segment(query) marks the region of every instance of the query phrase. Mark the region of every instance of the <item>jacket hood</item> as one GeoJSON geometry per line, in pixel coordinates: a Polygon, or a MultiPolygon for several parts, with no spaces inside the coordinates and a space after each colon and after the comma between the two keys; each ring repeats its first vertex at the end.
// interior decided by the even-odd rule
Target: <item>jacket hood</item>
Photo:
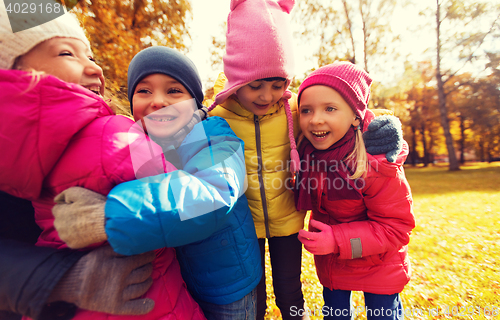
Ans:
{"type": "Polygon", "coordinates": [[[0,101],[2,113],[0,129],[0,148],[3,152],[0,162],[0,189],[14,196],[32,200],[39,197],[44,179],[56,163],[72,138],[76,133],[95,119],[105,116],[115,114],[101,97],[79,85],[64,82],[53,76],[42,76],[37,79],[29,73],[16,70],[0,70],[0,101]]]}
{"type": "Polygon", "coordinates": [[[389,162],[386,158],[385,154],[373,155],[367,153],[368,159],[368,174],[372,170],[381,174],[388,177],[396,177],[399,171],[402,167],[409,153],[409,148],[407,142],[403,140],[403,145],[401,151],[397,157],[395,162],[389,162]]]}
{"type": "MultiPolygon", "coordinates": [[[[240,116],[252,119],[253,120],[254,114],[242,107],[240,103],[235,94],[230,95],[224,102],[216,107],[222,107],[240,116]]],[[[223,91],[228,80],[223,72],[221,72],[218,77],[214,85],[214,94],[212,100],[208,101],[207,105],[210,106],[213,102],[218,94],[223,91]]],[[[280,101],[271,107],[268,111],[266,115],[274,113],[278,111],[282,105],[282,101],[280,101]]]]}

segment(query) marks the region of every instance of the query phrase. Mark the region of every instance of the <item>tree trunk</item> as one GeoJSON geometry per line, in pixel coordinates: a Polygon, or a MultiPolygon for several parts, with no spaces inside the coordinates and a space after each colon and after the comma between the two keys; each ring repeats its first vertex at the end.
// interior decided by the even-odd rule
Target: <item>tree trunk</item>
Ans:
{"type": "Polygon", "coordinates": [[[429,158],[427,146],[426,140],[425,129],[425,123],[422,123],[421,128],[422,138],[423,150],[424,154],[423,159],[424,167],[427,167],[429,162],[429,158]]]}
{"type": "Polygon", "coordinates": [[[416,129],[413,125],[411,128],[412,132],[412,143],[410,155],[411,157],[411,163],[413,167],[414,165],[415,167],[418,156],[418,155],[416,151],[416,129]]]}
{"type": "Polygon", "coordinates": [[[460,130],[461,134],[460,143],[460,163],[463,165],[465,162],[464,156],[465,150],[465,129],[464,118],[461,114],[459,118],[460,120],[460,130]]]}
{"type": "Polygon", "coordinates": [[[485,154],[484,145],[484,141],[482,138],[479,140],[480,156],[480,160],[481,162],[485,162],[485,154]]]}
{"type": "Polygon", "coordinates": [[[440,113],[441,123],[445,137],[446,144],[448,152],[449,164],[449,170],[452,171],[460,170],[458,161],[457,160],[453,143],[453,140],[450,131],[448,115],[446,105],[446,97],[444,91],[444,85],[440,68],[440,26],[441,22],[440,19],[440,7],[439,0],[436,0],[437,4],[436,19],[437,25],[436,29],[437,33],[437,58],[436,77],[438,89],[438,93],[439,109],[440,113]]]}
{"type": "Polygon", "coordinates": [[[350,15],[349,17],[349,12],[347,4],[347,0],[342,0],[344,8],[344,13],[345,11],[346,18],[348,25],[348,29],[350,37],[351,45],[353,54],[351,60],[350,60],[354,65],[356,62],[356,54],[355,47],[354,38],[352,30],[352,23],[350,15]]]}

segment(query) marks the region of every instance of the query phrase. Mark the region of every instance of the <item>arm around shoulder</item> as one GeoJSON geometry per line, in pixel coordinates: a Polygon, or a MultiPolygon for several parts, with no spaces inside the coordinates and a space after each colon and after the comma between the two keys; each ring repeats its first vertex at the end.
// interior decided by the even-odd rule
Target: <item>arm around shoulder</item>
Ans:
{"type": "Polygon", "coordinates": [[[226,121],[218,117],[211,117],[195,126],[177,150],[184,169],[143,179],[123,183],[115,187],[109,194],[105,209],[108,240],[116,252],[129,255],[164,247],[176,247],[204,239],[216,231],[224,224],[237,200],[245,192],[245,166],[242,141],[232,131],[226,121]]]}

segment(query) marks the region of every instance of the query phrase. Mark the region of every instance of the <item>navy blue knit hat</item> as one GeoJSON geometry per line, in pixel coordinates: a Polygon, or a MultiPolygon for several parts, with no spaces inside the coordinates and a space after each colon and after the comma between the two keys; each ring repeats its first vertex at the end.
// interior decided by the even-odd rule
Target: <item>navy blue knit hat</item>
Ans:
{"type": "Polygon", "coordinates": [[[196,67],[192,61],[184,55],[173,49],[161,46],[153,46],[145,49],[136,54],[129,65],[128,72],[128,97],[130,104],[132,114],[133,112],[132,100],[136,86],[142,79],[149,75],[158,73],[167,75],[173,78],[182,84],[196,101],[198,108],[203,108],[202,104],[204,97],[201,80],[196,67]]]}

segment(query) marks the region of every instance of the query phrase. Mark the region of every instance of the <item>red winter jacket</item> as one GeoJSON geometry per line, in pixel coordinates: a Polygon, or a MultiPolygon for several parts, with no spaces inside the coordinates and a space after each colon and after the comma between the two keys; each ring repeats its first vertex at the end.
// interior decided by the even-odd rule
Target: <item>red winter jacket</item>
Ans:
{"type": "MultiPolygon", "coordinates": [[[[161,148],[153,143],[144,135],[129,135],[129,131],[134,122],[126,117],[113,115],[112,111],[100,97],[78,85],[66,83],[52,76],[44,76],[33,86],[31,76],[25,72],[13,70],[0,70],[0,100],[2,104],[2,116],[0,120],[0,149],[9,154],[0,161],[0,189],[18,197],[32,200],[35,208],[35,219],[43,230],[37,245],[59,248],[66,248],[53,226],[52,206],[55,195],[72,186],[81,186],[105,195],[117,184],[135,179],[135,173],[130,150],[135,148],[134,155],[144,155],[144,160],[148,160],[151,147],[161,154],[161,148]]],[[[145,295],[155,300],[155,309],[145,316],[113,316],[102,313],[78,310],[75,319],[205,319],[196,303],[189,294],[183,281],[174,249],[165,248],[156,251],[157,257],[154,262],[153,285],[145,295]]],[[[160,163],[156,166],[148,166],[151,175],[176,170],[170,163],[160,163]]],[[[134,163],[141,160],[134,157],[134,163]]]]}
{"type": "Polygon", "coordinates": [[[367,153],[369,164],[367,174],[365,178],[365,186],[362,190],[363,200],[345,200],[329,201],[321,188],[316,189],[314,196],[317,202],[313,200],[314,206],[311,218],[332,226],[332,230],[339,250],[339,254],[315,255],[315,261],[318,277],[322,285],[331,289],[360,291],[378,294],[393,294],[401,292],[410,279],[410,264],[407,253],[407,244],[409,243],[411,230],[416,226],[412,209],[412,199],[410,187],[405,177],[403,165],[408,153],[408,147],[405,142],[403,149],[395,163],[391,163],[386,160],[385,155],[379,155],[373,156],[367,153]]]}

